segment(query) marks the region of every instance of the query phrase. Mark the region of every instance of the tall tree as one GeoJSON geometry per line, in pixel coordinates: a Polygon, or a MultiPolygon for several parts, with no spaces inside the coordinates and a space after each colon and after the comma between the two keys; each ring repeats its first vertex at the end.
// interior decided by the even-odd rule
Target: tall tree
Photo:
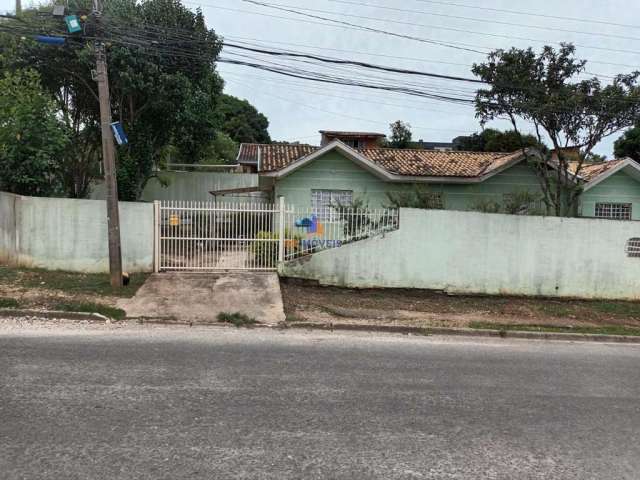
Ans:
{"type": "Polygon", "coordinates": [[[627,157],[631,158],[637,162],[640,162],[640,125],[636,125],[635,127],[628,130],[619,138],[614,143],[614,154],[616,158],[622,158],[627,157]]]}
{"type": "Polygon", "coordinates": [[[239,99],[233,96],[224,94],[220,99],[218,111],[222,119],[220,130],[235,142],[240,143],[270,143],[271,139],[268,130],[269,123],[267,117],[262,114],[252,105],[248,101],[239,99]]]}
{"type": "Polygon", "coordinates": [[[538,139],[532,135],[521,135],[515,130],[502,131],[495,129],[488,128],[479,133],[475,133],[469,136],[462,136],[456,137],[453,141],[456,150],[488,152],[513,152],[523,148],[534,147],[539,147],[538,139]]]}
{"type": "Polygon", "coordinates": [[[56,110],[53,100],[42,88],[38,74],[32,70],[18,70],[14,72],[5,72],[0,79],[0,189],[17,194],[39,196],[49,196],[59,194],[62,188],[62,159],[68,139],[64,126],[56,117],[56,110]]]}
{"type": "Polygon", "coordinates": [[[390,124],[390,128],[391,134],[388,142],[388,146],[392,148],[398,148],[403,149],[408,148],[411,142],[412,137],[411,126],[409,123],[399,120],[390,124]]]}
{"type": "Polygon", "coordinates": [[[543,131],[550,140],[556,156],[552,161],[551,153],[544,153],[530,158],[535,163],[547,206],[558,216],[574,216],[582,189],[578,178],[585,159],[601,139],[633,124],[640,114],[640,89],[637,83],[640,72],[617,76],[607,85],[602,85],[598,78],[577,81],[574,77],[584,72],[586,62],[575,58],[575,47],[570,44],[562,44],[559,50],[546,45],[538,56],[532,49],[498,50],[490,53],[485,63],[475,64],[471,71],[491,87],[478,90],[476,96],[476,112],[483,125],[492,120],[500,118],[510,120],[515,131],[520,132],[519,122],[526,121],[533,125],[541,144],[543,131]],[[576,163],[571,165],[572,158],[564,152],[566,148],[580,148],[581,153],[576,163]],[[551,161],[555,168],[548,168],[551,161]]]}

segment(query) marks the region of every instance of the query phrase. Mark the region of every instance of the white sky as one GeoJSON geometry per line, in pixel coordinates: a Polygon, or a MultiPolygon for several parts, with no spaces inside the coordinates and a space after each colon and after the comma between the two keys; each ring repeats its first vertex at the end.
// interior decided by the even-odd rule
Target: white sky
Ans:
{"type": "MultiPolygon", "coordinates": [[[[636,0],[540,0],[533,2],[518,0],[441,0],[450,4],[523,11],[538,14],[570,17],[629,25],[609,25],[514,14],[448,5],[422,0],[265,0],[269,3],[341,13],[342,20],[375,28],[447,42],[460,42],[483,49],[531,46],[538,49],[545,43],[568,41],[576,43],[579,57],[589,60],[586,71],[601,75],[613,75],[640,69],[640,3],[636,0]],[[409,12],[375,8],[375,5],[413,11],[409,12]],[[547,28],[571,30],[577,33],[553,31],[547,28]],[[371,17],[377,20],[355,18],[347,15],[371,17]],[[521,26],[504,25],[498,22],[517,23],[521,26]],[[530,40],[503,37],[525,37],[530,40]]],[[[219,63],[219,70],[226,81],[226,92],[247,99],[269,117],[272,139],[318,143],[320,129],[378,131],[388,133],[388,123],[400,119],[411,123],[415,140],[450,141],[453,137],[478,131],[479,127],[473,108],[387,92],[378,92],[355,87],[335,86],[289,78],[240,66],[219,63]]],[[[194,0],[183,2],[194,9],[201,5],[209,27],[229,40],[256,39],[262,42],[284,42],[273,46],[398,67],[460,76],[471,77],[470,64],[484,60],[481,54],[350,29],[319,25],[300,21],[302,17],[249,4],[239,0],[194,0]],[[273,15],[295,19],[274,18],[273,15]]],[[[436,87],[468,91],[473,86],[458,82],[411,79],[436,87]]],[[[596,151],[611,158],[614,135],[601,143],[596,151]]],[[[13,10],[14,0],[0,0],[0,10],[13,10]]],[[[493,127],[508,128],[508,124],[496,123],[493,127]]],[[[338,17],[327,13],[310,12],[318,15],[338,17]]]]}

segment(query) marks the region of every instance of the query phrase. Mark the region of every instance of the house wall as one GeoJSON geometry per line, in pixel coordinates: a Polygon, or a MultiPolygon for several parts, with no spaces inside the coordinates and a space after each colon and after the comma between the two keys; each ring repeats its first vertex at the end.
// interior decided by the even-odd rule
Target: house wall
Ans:
{"type": "MultiPolygon", "coordinates": [[[[370,208],[379,208],[389,203],[387,193],[411,189],[413,184],[403,184],[387,182],[370,173],[336,151],[332,151],[276,182],[276,195],[285,197],[286,203],[302,207],[311,207],[311,189],[352,190],[355,198],[364,197],[368,200],[370,208]]],[[[480,200],[494,200],[502,202],[504,194],[524,190],[541,193],[535,172],[524,164],[518,164],[479,184],[429,184],[430,190],[444,194],[445,209],[470,210],[480,200]]]]}
{"type": "Polygon", "coordinates": [[[585,192],[581,195],[581,216],[588,217],[595,217],[595,204],[600,202],[611,203],[632,203],[632,220],[640,220],[640,183],[623,171],[619,171],[585,192]]]}
{"type": "MultiPolygon", "coordinates": [[[[235,188],[258,187],[258,174],[215,172],[183,172],[173,171],[171,172],[161,172],[160,176],[169,183],[165,188],[157,178],[150,179],[143,191],[141,200],[145,201],[164,200],[195,201],[210,201],[214,199],[209,191],[235,188]]],[[[231,202],[245,202],[252,198],[262,198],[260,194],[224,195],[224,201],[231,202]]],[[[102,182],[93,186],[91,199],[105,199],[105,190],[102,182]]]]}
{"type": "Polygon", "coordinates": [[[298,259],[281,265],[280,273],[285,276],[317,280],[322,284],[361,288],[384,287],[438,289],[456,293],[495,294],[621,299],[640,299],[640,258],[626,256],[625,245],[630,238],[640,237],[640,222],[631,222],[589,219],[507,215],[435,210],[400,209],[400,229],[381,236],[355,242],[298,259]]]}
{"type": "MultiPolygon", "coordinates": [[[[85,272],[108,272],[108,253],[106,203],[102,201],[14,196],[2,193],[0,197],[0,211],[3,215],[0,220],[0,252],[8,252],[4,259],[13,265],[85,272]],[[3,216],[5,212],[11,212],[7,219],[12,215],[14,220],[13,224],[3,216]]],[[[153,222],[153,205],[149,203],[120,202],[121,238],[124,270],[130,272],[153,270],[154,227],[153,222]]]]}

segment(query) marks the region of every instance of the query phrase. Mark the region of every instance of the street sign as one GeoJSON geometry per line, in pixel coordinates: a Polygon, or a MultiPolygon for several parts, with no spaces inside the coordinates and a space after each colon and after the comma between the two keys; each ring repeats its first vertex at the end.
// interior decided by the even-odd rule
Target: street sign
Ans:
{"type": "Polygon", "coordinates": [[[69,15],[64,18],[66,24],[69,32],[72,33],[82,31],[82,28],[78,19],[76,15],[69,15]]]}
{"type": "Polygon", "coordinates": [[[112,122],[111,125],[113,135],[118,145],[124,145],[128,144],[128,139],[120,122],[112,122]]]}

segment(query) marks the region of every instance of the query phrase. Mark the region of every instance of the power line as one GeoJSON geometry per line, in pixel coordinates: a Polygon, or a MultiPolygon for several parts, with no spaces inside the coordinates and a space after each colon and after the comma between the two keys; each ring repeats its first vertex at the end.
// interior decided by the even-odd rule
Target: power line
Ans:
{"type": "MultiPolygon", "coordinates": [[[[535,25],[502,21],[493,19],[477,18],[423,11],[424,10],[416,10],[393,7],[382,5],[350,0],[327,0],[331,2],[349,5],[354,5],[400,12],[455,19],[487,24],[487,23],[500,25],[521,27],[533,29],[585,35],[599,37],[603,37],[626,40],[640,41],[640,37],[633,37],[622,35],[612,34],[601,32],[594,32],[564,29],[548,26],[535,25]]],[[[439,28],[435,26],[431,28],[439,28]]]]}
{"type": "MultiPolygon", "coordinates": [[[[388,35],[397,36],[414,40],[420,38],[365,26],[299,11],[300,10],[336,15],[340,16],[403,25],[442,30],[453,31],[459,33],[520,40],[545,44],[550,43],[561,44],[562,42],[553,42],[525,37],[519,37],[515,36],[474,31],[466,29],[420,24],[419,23],[377,18],[354,14],[308,8],[298,7],[299,10],[292,9],[290,5],[284,4],[276,4],[253,0],[241,0],[244,2],[300,15],[337,23],[388,35]]],[[[630,50],[618,49],[588,45],[574,44],[582,48],[640,55],[640,51],[630,50]]],[[[456,47],[445,42],[438,42],[437,45],[466,50],[477,53],[485,53],[471,48],[456,47]]],[[[426,43],[434,43],[432,39],[426,43]]]]}
{"type": "Polygon", "coordinates": [[[522,15],[541,18],[552,19],[566,20],[583,23],[589,23],[614,26],[627,28],[640,29],[640,25],[636,25],[612,22],[595,19],[589,19],[574,17],[535,13],[522,11],[471,5],[437,0],[414,0],[418,2],[463,8],[481,10],[518,15],[522,15]]]}

